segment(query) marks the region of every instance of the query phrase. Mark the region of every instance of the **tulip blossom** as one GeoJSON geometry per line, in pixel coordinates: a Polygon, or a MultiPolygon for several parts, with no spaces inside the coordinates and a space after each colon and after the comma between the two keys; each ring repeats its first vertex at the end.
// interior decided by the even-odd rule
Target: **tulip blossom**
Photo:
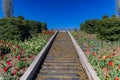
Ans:
{"type": "Polygon", "coordinates": [[[120,63],[118,66],[118,69],[120,69],[120,63]]]}
{"type": "Polygon", "coordinates": [[[16,75],[17,71],[15,71],[14,70],[13,75],[16,75]]]}
{"type": "Polygon", "coordinates": [[[120,80],[119,77],[115,77],[114,80],[120,80]]]}
{"type": "Polygon", "coordinates": [[[109,61],[108,64],[110,66],[114,67],[114,65],[113,61],[109,61]]]}
{"type": "Polygon", "coordinates": [[[19,56],[16,58],[19,60],[21,60],[21,57],[19,56]]]}
{"type": "Polygon", "coordinates": [[[1,57],[3,59],[5,56],[3,53],[1,57]]]}
{"type": "Polygon", "coordinates": [[[96,56],[96,53],[94,52],[91,53],[93,54],[91,55],[96,56]]]}
{"type": "Polygon", "coordinates": [[[10,65],[10,61],[8,61],[5,63],[9,66],[10,65]]]}
{"type": "Polygon", "coordinates": [[[0,50],[0,54],[2,51],[3,50],[0,50]]]}
{"type": "Polygon", "coordinates": [[[16,52],[16,48],[15,49],[14,47],[13,52],[16,52]]]}
{"type": "Polygon", "coordinates": [[[3,70],[5,73],[8,69],[9,68],[3,68],[3,70]]]}

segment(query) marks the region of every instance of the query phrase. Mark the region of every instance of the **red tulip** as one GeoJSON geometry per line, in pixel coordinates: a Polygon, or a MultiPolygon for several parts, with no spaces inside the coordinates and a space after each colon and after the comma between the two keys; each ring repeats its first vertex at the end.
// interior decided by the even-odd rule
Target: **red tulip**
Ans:
{"type": "Polygon", "coordinates": [[[14,47],[13,52],[16,52],[16,48],[15,49],[14,47]]]}
{"type": "Polygon", "coordinates": [[[118,69],[120,69],[120,63],[118,66],[118,69]]]}
{"type": "Polygon", "coordinates": [[[114,80],[119,80],[119,77],[115,77],[114,80]]]}
{"type": "Polygon", "coordinates": [[[3,70],[5,73],[8,69],[9,68],[3,68],[3,70]]]}
{"type": "Polygon", "coordinates": [[[9,66],[10,65],[10,61],[8,61],[5,63],[9,66]]]}
{"type": "Polygon", "coordinates": [[[93,54],[91,55],[96,56],[96,53],[94,52],[91,53],[93,54]]]}
{"type": "Polygon", "coordinates": [[[108,64],[110,66],[114,67],[114,65],[113,61],[109,61],[108,64]]]}
{"type": "Polygon", "coordinates": [[[21,57],[19,56],[16,58],[19,60],[21,60],[21,57]]]}
{"type": "Polygon", "coordinates": [[[26,57],[24,60],[25,61],[27,61],[26,57]]]}
{"type": "Polygon", "coordinates": [[[0,54],[2,51],[3,50],[0,50],[0,54]]]}
{"type": "Polygon", "coordinates": [[[16,75],[17,71],[15,71],[14,70],[13,75],[16,75]]]}
{"type": "Polygon", "coordinates": [[[3,53],[1,57],[3,59],[5,56],[3,53]]]}
{"type": "Polygon", "coordinates": [[[21,47],[17,45],[16,48],[20,48],[21,47]]]}
{"type": "Polygon", "coordinates": [[[117,54],[115,53],[114,51],[112,54],[113,56],[117,54]]]}

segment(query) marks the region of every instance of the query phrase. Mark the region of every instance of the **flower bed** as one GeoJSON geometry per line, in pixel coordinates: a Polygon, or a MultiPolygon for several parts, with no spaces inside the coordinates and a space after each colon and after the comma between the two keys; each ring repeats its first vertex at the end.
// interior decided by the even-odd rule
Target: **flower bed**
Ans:
{"type": "Polygon", "coordinates": [[[19,80],[19,79],[26,70],[29,65],[31,64],[35,57],[42,49],[52,35],[51,33],[49,34],[39,34],[35,35],[30,39],[23,42],[11,41],[8,42],[0,41],[0,77],[4,78],[4,80],[19,80]]]}
{"type": "Polygon", "coordinates": [[[101,80],[120,80],[120,55],[119,57],[120,49],[120,41],[112,42],[108,42],[102,41],[98,39],[97,39],[95,34],[89,34],[82,32],[71,32],[74,37],[75,38],[77,42],[80,46],[84,52],[87,57],[88,57],[89,61],[92,65],[93,67],[96,71],[101,80]]]}

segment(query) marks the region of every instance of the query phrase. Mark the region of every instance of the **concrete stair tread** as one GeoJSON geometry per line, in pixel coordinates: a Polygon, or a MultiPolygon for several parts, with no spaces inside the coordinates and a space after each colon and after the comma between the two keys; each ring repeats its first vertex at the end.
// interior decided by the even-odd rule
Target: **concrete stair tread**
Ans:
{"type": "Polygon", "coordinates": [[[80,75],[81,74],[71,73],[49,73],[45,72],[47,73],[43,72],[41,72],[37,75],[45,76],[43,75],[48,76],[68,76],[79,77],[80,75]]]}
{"type": "Polygon", "coordinates": [[[67,70],[63,69],[41,69],[40,72],[49,72],[47,73],[52,72],[50,73],[58,72],[71,73],[78,73],[84,70],[82,69],[77,70],[79,69],[65,69],[67,70]]]}
{"type": "Polygon", "coordinates": [[[61,69],[80,69],[80,66],[53,66],[55,65],[51,66],[47,65],[49,66],[42,66],[42,68],[48,68],[61,69]]]}
{"type": "Polygon", "coordinates": [[[70,57],[72,58],[68,57],[46,57],[46,60],[58,60],[56,59],[61,60],[72,60],[70,59],[75,60],[79,60],[75,58],[70,57]]]}
{"type": "Polygon", "coordinates": [[[46,75],[42,74],[38,74],[38,78],[39,77],[43,78],[42,77],[46,78],[46,77],[59,78],[79,78],[79,76],[75,75],[76,76],[67,75],[69,76],[65,75],[58,75],[52,74],[46,75]]]}
{"type": "Polygon", "coordinates": [[[81,70],[83,68],[41,68],[41,70],[81,70]]]}
{"type": "Polygon", "coordinates": [[[47,68],[52,67],[58,67],[60,68],[65,67],[69,67],[67,68],[71,67],[76,67],[77,68],[82,67],[78,64],[59,64],[61,63],[57,64],[45,64],[45,63],[41,66],[44,67],[49,67],[47,68]]]}
{"type": "Polygon", "coordinates": [[[47,62],[52,63],[54,62],[55,63],[61,63],[59,62],[64,63],[70,63],[68,62],[75,63],[79,63],[79,60],[62,60],[56,59],[58,60],[46,60],[43,62],[47,63],[45,62],[49,63],[47,62]]]}
{"type": "Polygon", "coordinates": [[[61,62],[57,62],[59,63],[55,62],[57,63],[51,62],[47,62],[42,65],[53,65],[58,66],[56,65],[61,66],[80,66],[80,64],[78,63],[64,62],[65,63],[61,62]]]}
{"type": "Polygon", "coordinates": [[[46,56],[42,65],[40,65],[40,69],[37,75],[37,76],[36,80],[88,80],[86,76],[85,72],[79,60],[79,58],[76,51],[70,38],[68,34],[66,33],[58,33],[58,35],[56,37],[54,42],[53,43],[53,44],[48,52],[48,54],[46,56]]]}
{"type": "MultiPolygon", "coordinates": [[[[43,79],[43,77],[42,80],[81,80],[78,78],[47,78],[43,79]]],[[[42,79],[37,79],[37,80],[41,80],[42,79]]]]}
{"type": "Polygon", "coordinates": [[[78,77],[74,77],[70,76],[72,77],[68,76],[70,77],[66,76],[37,76],[39,77],[35,80],[80,80],[80,78],[78,77]]]}

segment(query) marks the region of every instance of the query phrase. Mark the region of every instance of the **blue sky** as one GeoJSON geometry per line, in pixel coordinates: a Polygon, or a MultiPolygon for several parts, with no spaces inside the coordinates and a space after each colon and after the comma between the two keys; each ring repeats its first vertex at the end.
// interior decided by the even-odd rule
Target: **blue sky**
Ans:
{"type": "MultiPolygon", "coordinates": [[[[49,29],[53,28],[57,29],[61,29],[65,28],[66,29],[71,28],[75,28],[75,27],[79,29],[81,23],[85,21],[85,20],[92,19],[101,19],[102,16],[107,14],[107,15],[111,16],[111,15],[116,13],[115,8],[115,0],[13,0],[14,2],[14,14],[12,15],[17,16],[21,15],[23,16],[27,19],[34,20],[42,22],[46,22],[48,26],[49,29]]],[[[0,9],[0,17],[2,18],[3,16],[2,9],[0,9]]],[[[1,4],[1,0],[0,0],[0,4],[1,4]]]]}

